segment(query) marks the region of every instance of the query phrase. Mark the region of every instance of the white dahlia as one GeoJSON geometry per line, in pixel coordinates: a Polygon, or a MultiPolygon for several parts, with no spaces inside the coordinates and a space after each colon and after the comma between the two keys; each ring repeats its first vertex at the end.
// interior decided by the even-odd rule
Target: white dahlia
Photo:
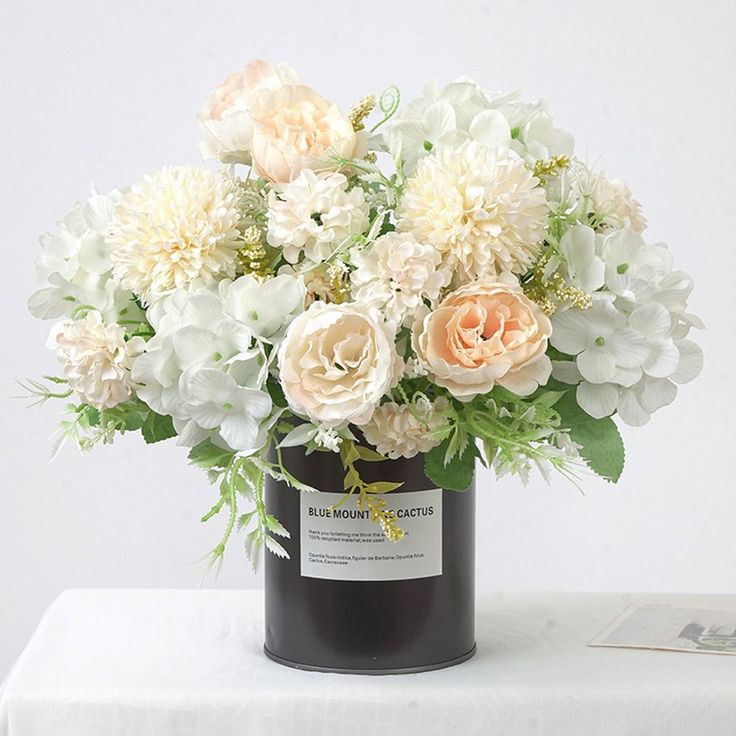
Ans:
{"type": "Polygon", "coordinates": [[[400,457],[411,458],[420,453],[425,453],[440,444],[440,440],[432,438],[429,434],[447,422],[439,411],[447,405],[447,400],[440,398],[434,404],[429,406],[429,411],[422,415],[416,407],[388,402],[378,407],[367,424],[363,425],[361,429],[367,441],[376,448],[378,452],[392,459],[396,459],[400,457]]]}
{"type": "Polygon", "coordinates": [[[524,273],[534,261],[545,233],[548,210],[544,190],[522,161],[513,153],[501,154],[475,142],[467,142],[457,149],[444,148],[419,162],[416,175],[407,181],[397,212],[399,230],[413,233],[418,241],[431,244],[441,253],[447,266],[458,271],[459,281],[463,283],[488,275],[495,276],[505,271],[524,273]]]}
{"type": "Polygon", "coordinates": [[[352,254],[352,262],[357,268],[351,275],[353,297],[356,301],[381,310],[386,320],[398,327],[412,324],[418,310],[424,306],[424,299],[434,302],[438,300],[442,288],[448,285],[451,275],[448,270],[441,268],[442,259],[437,249],[430,245],[419,243],[411,233],[398,233],[392,232],[379,237],[373,246],[352,254]]]}
{"type": "Polygon", "coordinates": [[[129,398],[132,393],[130,372],[135,359],[142,353],[145,343],[139,336],[126,342],[124,330],[118,324],[103,324],[102,315],[97,311],[90,311],[84,318],[60,323],[53,328],[50,339],[51,345],[56,348],[56,353],[69,387],[77,393],[82,400],[100,409],[112,408],[129,398]]]}
{"type": "Polygon", "coordinates": [[[151,304],[176,289],[188,289],[212,284],[216,279],[235,276],[237,251],[242,244],[239,229],[241,218],[237,182],[228,176],[199,168],[183,167],[167,168],[148,176],[132,187],[116,209],[114,229],[110,239],[115,273],[124,287],[131,290],[146,304],[151,304]]]}
{"type": "Polygon", "coordinates": [[[279,194],[272,192],[269,204],[268,229],[267,239],[270,245],[282,248],[285,259],[291,263],[297,263],[303,254],[305,259],[314,263],[322,262],[330,256],[336,248],[353,235],[360,234],[369,227],[369,209],[362,189],[358,187],[348,190],[349,182],[343,174],[326,172],[320,173],[305,168],[294,180],[280,188],[279,194]]]}

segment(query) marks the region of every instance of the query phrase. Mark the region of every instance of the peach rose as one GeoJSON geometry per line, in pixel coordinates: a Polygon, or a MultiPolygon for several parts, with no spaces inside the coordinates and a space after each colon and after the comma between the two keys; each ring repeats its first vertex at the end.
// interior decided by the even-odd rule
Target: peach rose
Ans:
{"type": "Polygon", "coordinates": [[[519,395],[529,395],[548,380],[552,365],[545,353],[552,328],[550,320],[535,303],[528,299],[513,277],[502,277],[502,280],[485,279],[472,282],[449,294],[441,303],[414,326],[413,345],[419,359],[437,384],[446,388],[460,401],[467,401],[480,394],[489,393],[496,383],[519,395]]]}
{"type": "Polygon", "coordinates": [[[338,167],[330,166],[329,157],[333,153],[345,158],[359,156],[362,138],[356,135],[348,118],[341,113],[337,106],[321,97],[309,87],[304,85],[285,85],[275,90],[264,90],[258,96],[252,109],[253,129],[251,148],[254,167],[261,175],[273,182],[289,182],[304,168],[324,170],[338,167]]]}
{"type": "Polygon", "coordinates": [[[250,110],[259,93],[265,89],[274,90],[286,84],[295,84],[298,80],[294,71],[286,64],[271,65],[261,60],[257,60],[248,64],[242,71],[232,74],[209,95],[198,117],[204,139],[200,145],[204,158],[217,158],[226,163],[251,163],[250,148],[252,129],[250,110]]]}
{"type": "Polygon", "coordinates": [[[382,396],[395,385],[404,366],[395,349],[394,335],[377,311],[354,303],[336,304],[314,302],[305,312],[295,318],[288,328],[278,354],[281,383],[289,405],[295,413],[307,417],[314,422],[333,427],[349,422],[360,425],[369,421],[382,396]]]}

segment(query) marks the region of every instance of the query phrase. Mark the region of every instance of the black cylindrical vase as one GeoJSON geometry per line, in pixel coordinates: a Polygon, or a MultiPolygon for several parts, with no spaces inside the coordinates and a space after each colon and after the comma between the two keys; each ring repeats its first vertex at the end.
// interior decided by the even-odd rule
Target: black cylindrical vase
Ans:
{"type": "Polygon", "coordinates": [[[322,491],[316,494],[297,491],[283,483],[268,479],[265,492],[266,508],[289,530],[291,537],[282,541],[290,559],[265,555],[265,654],[279,663],[301,669],[359,674],[394,674],[425,671],[450,666],[469,659],[475,653],[474,620],[475,494],[473,485],[464,494],[439,489],[424,475],[422,455],[412,459],[356,464],[364,481],[403,481],[403,486],[385,495],[388,507],[395,510],[406,537],[397,543],[386,540],[379,527],[357,509],[355,498],[335,509],[342,495],[344,470],[337,454],[321,452],[305,455],[301,447],[284,450],[284,464],[298,479],[322,491]]]}

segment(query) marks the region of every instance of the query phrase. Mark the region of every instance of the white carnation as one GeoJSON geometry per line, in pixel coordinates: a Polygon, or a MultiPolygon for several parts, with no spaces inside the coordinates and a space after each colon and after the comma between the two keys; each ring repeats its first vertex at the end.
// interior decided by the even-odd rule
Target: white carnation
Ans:
{"type": "Polygon", "coordinates": [[[99,311],[91,311],[83,318],[59,323],[52,330],[50,342],[56,349],[57,357],[62,367],[63,376],[68,382],[69,388],[75,391],[82,400],[99,409],[111,408],[128,399],[133,392],[130,376],[131,367],[146,343],[140,338],[133,338],[126,342],[124,330],[118,324],[105,324],[99,311]]]}
{"type": "Polygon", "coordinates": [[[467,142],[456,150],[445,148],[420,162],[415,176],[407,181],[397,212],[399,231],[412,232],[418,241],[430,244],[438,250],[448,268],[457,269],[460,281],[465,282],[489,275],[495,276],[505,271],[521,274],[530,267],[539,251],[539,244],[546,232],[548,210],[544,190],[522,161],[513,153],[503,155],[477,143],[467,142]]]}
{"type": "Polygon", "coordinates": [[[146,304],[151,304],[177,289],[189,289],[212,284],[218,279],[235,276],[238,250],[242,244],[240,232],[241,216],[237,181],[225,175],[194,167],[165,168],[134,185],[116,208],[114,230],[110,239],[115,273],[124,288],[132,290],[146,304]]]}
{"type": "Polygon", "coordinates": [[[400,457],[411,458],[420,453],[426,453],[440,444],[440,440],[432,438],[428,435],[445,424],[446,420],[440,412],[447,404],[447,400],[439,398],[435,401],[424,414],[420,413],[417,407],[390,402],[380,405],[375,411],[370,421],[361,428],[366,440],[376,448],[378,452],[392,459],[396,459],[400,457]]]}
{"type": "Polygon", "coordinates": [[[41,288],[30,297],[28,306],[31,313],[38,318],[56,318],[69,316],[75,308],[84,305],[98,309],[106,321],[116,321],[125,310],[132,312],[134,308],[131,292],[122,289],[112,275],[113,264],[107,239],[111,232],[114,209],[123,196],[118,190],[105,195],[93,194],[88,200],[75,206],[59,224],[58,231],[41,236],[41,253],[36,262],[37,273],[41,288]]]}
{"type": "Polygon", "coordinates": [[[641,211],[641,205],[633,196],[631,191],[622,180],[607,178],[603,172],[594,172],[577,160],[557,180],[552,181],[549,190],[550,198],[557,201],[569,211],[575,211],[579,217],[592,216],[596,221],[596,229],[604,231],[614,229],[628,228],[640,234],[646,229],[647,222],[641,211]]]}
{"type": "Polygon", "coordinates": [[[295,265],[303,256],[307,261],[318,263],[327,259],[335,249],[352,236],[364,232],[369,226],[369,209],[362,189],[356,186],[348,191],[349,183],[343,174],[326,172],[318,173],[306,168],[292,181],[270,195],[267,238],[270,245],[282,248],[285,259],[295,265]]]}
{"type": "Polygon", "coordinates": [[[433,303],[438,300],[442,288],[448,285],[451,275],[446,269],[441,268],[442,257],[435,247],[417,242],[412,233],[398,233],[392,232],[379,237],[373,246],[356,252],[351,257],[356,269],[351,275],[353,296],[356,301],[381,310],[386,320],[398,327],[411,324],[426,299],[433,303]]]}

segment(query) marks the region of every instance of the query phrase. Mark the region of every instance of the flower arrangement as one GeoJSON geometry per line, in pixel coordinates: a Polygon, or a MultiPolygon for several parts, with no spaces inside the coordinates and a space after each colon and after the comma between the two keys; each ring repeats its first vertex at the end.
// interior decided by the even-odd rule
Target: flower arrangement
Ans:
{"type": "Polygon", "coordinates": [[[282,448],[302,445],[310,452],[339,452],[345,471],[345,488],[395,542],[403,534],[387,495],[397,484],[362,481],[355,463],[424,455],[425,474],[441,488],[463,491],[472,481],[476,459],[503,475],[555,470],[574,480],[584,467],[614,482],[622,472],[625,452],[613,416],[634,427],[643,424],[701,370],[702,353],[687,333],[703,325],[687,308],[693,280],[675,267],[665,244],[646,242],[640,206],[624,183],[592,170],[573,156],[573,136],[556,126],[546,105],[488,92],[469,79],[427,89],[402,109],[397,88],[360,99],[348,114],[304,84],[290,67],[257,61],[227,78],[207,99],[199,116],[203,155],[220,166],[166,168],[127,188],[91,197],[68,213],[54,233],[43,236],[37,266],[42,287],[30,297],[29,310],[37,317],[56,320],[49,339],[60,363],[60,374],[27,385],[35,399],[71,399],[59,436],[85,449],[125,432],[140,431],[149,444],[175,436],[218,488],[219,496],[204,520],[225,511],[227,528],[211,559],[218,560],[236,526],[245,529],[247,552],[254,562],[263,548],[285,556],[277,537],[290,534],[264,507],[263,484],[266,475],[311,492],[283,463],[282,448]]]}

